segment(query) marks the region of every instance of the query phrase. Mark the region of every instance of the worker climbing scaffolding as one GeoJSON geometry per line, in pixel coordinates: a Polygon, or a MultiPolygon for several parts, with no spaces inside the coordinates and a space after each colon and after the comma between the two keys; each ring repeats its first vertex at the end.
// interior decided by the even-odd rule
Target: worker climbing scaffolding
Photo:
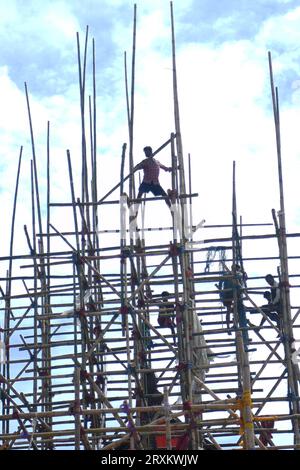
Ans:
{"type": "Polygon", "coordinates": [[[170,328],[173,337],[174,345],[176,344],[175,333],[175,307],[173,303],[169,301],[170,294],[166,291],[161,292],[162,300],[159,304],[159,308],[158,323],[160,327],[166,328],[170,328]]]}
{"type": "MultiPolygon", "coordinates": [[[[242,291],[245,286],[245,282],[247,278],[247,274],[241,270],[241,266],[237,264],[233,264],[230,271],[225,272],[222,278],[219,283],[220,298],[223,304],[227,308],[226,317],[226,324],[228,335],[232,334],[230,325],[231,323],[231,315],[233,314],[234,300],[237,304],[237,310],[239,323],[241,328],[246,328],[247,324],[245,310],[243,303],[242,291]]],[[[242,329],[243,333],[243,337],[245,344],[248,344],[249,340],[247,331],[242,329]]]]}
{"type": "MultiPolygon", "coordinates": [[[[264,314],[259,325],[255,327],[255,331],[257,331],[263,326],[267,319],[266,317],[275,322],[276,326],[279,331],[278,338],[282,332],[282,307],[280,291],[280,286],[271,274],[266,274],[265,279],[270,286],[270,290],[264,291],[263,296],[267,301],[267,303],[258,308],[252,308],[252,307],[248,309],[251,314],[255,313],[259,313],[264,314]]],[[[248,322],[250,326],[254,326],[252,323],[248,322]]]]}
{"type": "MultiPolygon", "coordinates": [[[[241,250],[241,240],[248,237],[238,233],[235,198],[233,206],[232,237],[226,247],[210,247],[204,274],[198,270],[203,252],[202,243],[223,243],[226,233],[212,240],[193,240],[193,235],[202,224],[194,225],[186,210],[186,202],[196,195],[186,189],[177,92],[174,30],[173,26],[173,77],[176,133],[155,152],[149,146],[144,149],[146,159],[134,167],[133,158],[133,95],[130,103],[130,174],[124,178],[125,148],[123,144],[121,182],[100,199],[97,192],[96,135],[93,143],[92,165],[86,164],[85,150],[82,156],[82,198],[76,200],[71,165],[69,171],[72,203],[59,203],[66,212],[72,209],[75,232],[61,226],[53,233],[36,233],[35,223],[32,230],[33,239],[28,242],[32,264],[28,266],[28,253],[24,254],[26,269],[30,269],[30,286],[15,297],[9,283],[15,284],[15,272],[8,269],[6,293],[1,292],[4,305],[3,339],[0,343],[2,422],[2,448],[23,449],[28,446],[39,451],[53,446],[86,450],[133,449],[159,448],[157,438],[163,438],[163,448],[181,450],[241,448],[250,449],[276,446],[277,431],[274,424],[278,417],[266,414],[263,408],[277,400],[272,394],[280,382],[288,384],[288,395],[277,397],[289,402],[290,414],[279,418],[291,421],[295,444],[286,448],[299,448],[299,397],[296,371],[297,349],[293,335],[286,254],[283,248],[284,223],[278,231],[281,263],[280,302],[275,299],[279,288],[275,281],[270,284],[264,314],[279,325],[281,309],[284,314],[282,341],[279,351],[258,335],[258,357],[247,357],[248,337],[244,302],[249,300],[241,250]],[[152,227],[146,230],[167,230],[171,233],[157,242],[136,236],[144,233],[137,228],[134,237],[127,227],[127,209],[138,208],[131,214],[136,220],[142,195],[151,192],[163,199],[172,213],[172,227],[152,227]],[[235,340],[225,337],[219,318],[215,322],[215,298],[207,297],[206,282],[216,282],[216,274],[208,272],[217,254],[222,265],[221,301],[226,308],[227,333],[232,335],[231,327],[232,315],[237,334],[235,340]],[[121,201],[120,228],[120,245],[99,239],[98,210],[105,212],[106,203],[112,208],[121,201]],[[270,391],[257,389],[256,384],[265,368],[267,376],[275,361],[286,368],[281,378],[272,372],[270,391]],[[144,175],[136,200],[134,183],[129,190],[129,198],[125,192],[124,182],[143,169],[144,175]],[[171,148],[172,169],[154,159],[155,155],[169,143],[171,148]],[[160,168],[172,174],[172,189],[164,190],[159,182],[160,168]],[[162,328],[170,328],[177,348],[153,325],[156,320],[162,328]],[[230,272],[225,266],[225,250],[232,250],[233,265],[230,272]],[[57,252],[52,242],[54,234],[66,245],[64,251],[57,252]],[[120,186],[120,199],[116,201],[105,199],[120,186]],[[230,386],[237,399],[224,398],[230,386]],[[236,356],[236,364],[226,360],[233,352],[236,356]],[[32,384],[32,391],[27,386],[18,391],[23,382],[32,384]],[[28,331],[28,336],[19,335],[23,328],[28,331]],[[92,181],[92,191],[88,191],[88,181],[92,181]],[[50,246],[42,246],[44,236],[50,246]],[[76,248],[71,245],[72,237],[76,242],[76,248]],[[155,298],[155,289],[162,293],[155,298]],[[213,419],[216,410],[220,416],[213,419]],[[265,360],[265,350],[270,357],[265,360]],[[215,365],[210,363],[215,356],[215,365]]],[[[32,197],[33,215],[39,200],[36,176],[32,197]]],[[[11,251],[9,260],[15,264],[15,258],[11,251]]],[[[239,223],[240,230],[248,224],[239,223]]]]}
{"type": "MultiPolygon", "coordinates": [[[[280,291],[279,285],[271,274],[267,274],[265,279],[270,286],[270,291],[265,293],[265,297],[268,301],[268,310],[267,308],[265,314],[271,318],[271,319],[276,321],[277,326],[280,331],[281,327],[281,321],[282,311],[280,291]]],[[[260,328],[264,323],[266,318],[263,318],[260,324],[260,328]]]]}
{"type": "MultiPolygon", "coordinates": [[[[154,159],[152,148],[153,147],[147,146],[143,149],[146,157],[142,162],[135,166],[134,171],[143,169],[144,175],[143,180],[139,188],[137,199],[140,199],[144,193],[152,192],[156,196],[161,196],[165,197],[165,201],[168,207],[171,208],[171,203],[169,197],[165,191],[162,187],[159,182],[159,176],[160,168],[168,172],[172,171],[172,167],[167,167],[160,163],[158,160],[154,159]]],[[[139,205],[135,209],[134,214],[131,216],[131,220],[133,220],[137,217],[139,205]]]]}

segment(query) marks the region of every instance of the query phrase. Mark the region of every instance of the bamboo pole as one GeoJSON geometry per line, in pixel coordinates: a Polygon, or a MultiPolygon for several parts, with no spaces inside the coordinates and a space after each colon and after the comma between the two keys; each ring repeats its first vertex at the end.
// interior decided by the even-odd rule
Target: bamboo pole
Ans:
{"type": "Polygon", "coordinates": [[[28,115],[30,131],[31,140],[32,154],[32,160],[34,180],[35,189],[36,193],[37,211],[39,231],[41,233],[43,232],[42,227],[41,207],[40,202],[39,192],[39,188],[37,172],[37,164],[36,159],[35,144],[33,131],[33,127],[31,115],[31,111],[30,107],[28,91],[26,81],[25,84],[25,90],[27,106],[28,115]]]}
{"type": "MultiPolygon", "coordinates": [[[[237,357],[239,364],[238,369],[239,377],[242,387],[242,403],[243,405],[241,410],[242,428],[241,430],[244,435],[245,443],[244,441],[245,449],[250,450],[255,447],[255,440],[253,420],[251,406],[252,408],[251,395],[251,379],[248,352],[248,332],[242,334],[239,330],[236,335],[237,347],[237,357]]],[[[237,228],[237,217],[236,194],[235,163],[234,161],[233,168],[233,201],[232,199],[233,233],[232,237],[233,241],[232,249],[234,266],[233,269],[233,274],[236,275],[236,263],[240,263],[243,269],[241,251],[239,243],[237,228]]],[[[237,292],[237,289],[234,289],[234,315],[235,321],[243,327],[245,326],[240,310],[245,308],[242,304],[241,293],[237,292]]]]}
{"type": "Polygon", "coordinates": [[[80,408],[80,369],[79,367],[75,367],[74,373],[75,395],[74,407],[75,425],[75,450],[80,450],[81,434],[81,429],[80,408]]]}
{"type": "MultiPolygon", "coordinates": [[[[98,177],[97,172],[98,168],[97,155],[97,118],[96,95],[96,61],[95,42],[94,37],[92,42],[93,48],[93,94],[92,99],[93,107],[92,120],[93,128],[92,137],[93,159],[92,157],[93,165],[93,175],[92,179],[93,195],[93,224],[93,230],[98,233],[99,231],[98,206],[97,208],[98,192],[98,177]]],[[[97,251],[99,248],[99,240],[97,235],[95,233],[94,244],[97,251]]],[[[96,266],[99,271],[100,268],[99,260],[96,266]]]]}
{"type": "Polygon", "coordinates": [[[130,130],[131,121],[130,114],[130,105],[129,96],[128,79],[127,60],[127,54],[125,50],[124,55],[124,71],[125,87],[126,105],[127,114],[128,128],[130,130]]]}
{"type": "MultiPolygon", "coordinates": [[[[11,307],[11,289],[12,291],[11,283],[12,273],[13,251],[15,230],[15,223],[17,203],[18,190],[19,186],[19,181],[23,148],[21,145],[19,156],[16,182],[14,196],[12,215],[10,236],[9,259],[9,264],[7,274],[6,296],[4,294],[5,302],[5,310],[4,333],[4,343],[5,345],[9,344],[10,335],[9,332],[10,327],[10,323],[11,317],[14,321],[14,316],[11,307]]],[[[5,354],[6,360],[4,363],[4,374],[10,379],[10,355],[9,348],[6,348],[5,354]]],[[[5,409],[5,405],[9,405],[4,399],[2,403],[3,408],[3,412],[5,409]]],[[[6,432],[9,432],[9,425],[4,423],[3,422],[3,426],[6,426],[6,432]]]]}
{"type": "Polygon", "coordinates": [[[134,123],[134,105],[135,77],[135,66],[136,44],[136,23],[137,19],[136,16],[137,8],[135,3],[134,6],[133,28],[132,51],[131,85],[130,102],[130,108],[129,131],[129,171],[131,175],[129,181],[129,197],[131,198],[135,197],[134,169],[133,150],[134,123]]]}
{"type": "MultiPolygon", "coordinates": [[[[45,287],[50,293],[51,277],[51,273],[50,258],[49,254],[51,249],[50,238],[50,219],[51,211],[50,207],[51,195],[51,184],[50,161],[50,123],[48,120],[47,125],[47,163],[46,161],[47,169],[47,212],[46,235],[46,249],[47,255],[45,259],[41,256],[41,261],[46,264],[45,269],[45,287]]],[[[45,319],[45,342],[50,343],[51,334],[51,330],[50,319],[45,319]]],[[[48,348],[46,355],[45,362],[45,366],[46,370],[51,369],[51,347],[48,348]]],[[[51,299],[50,294],[45,299],[45,315],[51,314],[51,299]]],[[[49,388],[47,388],[47,401],[51,403],[51,395],[49,391],[51,387],[51,378],[49,384],[49,388]]],[[[46,411],[49,411],[51,408],[51,404],[50,404],[46,406],[46,411]]],[[[51,417],[47,423],[51,428],[52,422],[51,417]]],[[[48,448],[52,448],[50,444],[48,448]]],[[[40,251],[42,251],[42,246],[40,251]]]]}
{"type": "MultiPolygon", "coordinates": [[[[293,333],[291,317],[290,296],[290,290],[288,264],[288,259],[286,233],[285,208],[284,195],[281,150],[280,121],[278,92],[277,87],[275,90],[273,75],[271,53],[268,53],[270,80],[275,130],[277,155],[278,173],[280,200],[279,225],[279,238],[278,236],[280,259],[281,275],[282,279],[281,286],[281,295],[283,318],[283,323],[285,358],[288,370],[288,380],[291,409],[291,415],[299,412],[299,403],[295,398],[299,396],[299,391],[297,377],[299,380],[299,369],[298,364],[294,364],[291,359],[291,347],[293,340],[293,333]]],[[[299,451],[300,448],[300,439],[299,420],[295,419],[292,421],[295,434],[294,443],[299,451]]]]}
{"type": "Polygon", "coordinates": [[[88,199],[87,196],[88,189],[87,178],[87,163],[86,146],[85,123],[85,90],[86,70],[87,50],[88,38],[88,34],[89,30],[87,25],[86,29],[85,44],[83,58],[83,67],[81,64],[80,41],[79,37],[79,33],[76,34],[77,42],[78,69],[79,81],[80,106],[81,120],[81,127],[82,163],[81,182],[82,186],[81,199],[84,203],[88,199]]]}
{"type": "MultiPolygon", "coordinates": [[[[189,254],[185,251],[180,256],[180,260],[183,284],[183,303],[185,307],[183,314],[183,333],[184,357],[187,365],[192,364],[193,356],[193,311],[190,309],[193,296],[193,288],[191,278],[188,274],[191,267],[191,260],[189,254]]],[[[180,118],[177,81],[176,56],[174,22],[173,3],[170,1],[171,23],[172,49],[173,83],[174,119],[175,123],[177,155],[179,166],[179,194],[186,194],[184,166],[182,142],[180,123],[180,118]]],[[[186,235],[187,215],[186,200],[181,198],[181,229],[182,245],[185,249],[187,241],[186,235]]],[[[184,374],[185,390],[184,395],[186,400],[192,401],[192,377],[189,365],[184,374]]],[[[195,449],[198,445],[195,436],[192,440],[192,444],[195,449]]]]}

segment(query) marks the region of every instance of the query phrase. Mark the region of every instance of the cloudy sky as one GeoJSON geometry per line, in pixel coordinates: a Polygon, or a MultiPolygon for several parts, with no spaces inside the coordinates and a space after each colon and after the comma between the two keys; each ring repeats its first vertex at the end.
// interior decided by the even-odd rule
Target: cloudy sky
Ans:
{"type": "MultiPolygon", "coordinates": [[[[195,225],[204,218],[208,224],[231,223],[232,163],[236,161],[238,215],[242,215],[244,223],[272,222],[271,208],[279,209],[277,161],[267,53],[271,50],[276,85],[279,89],[283,164],[287,227],[289,232],[300,232],[300,205],[298,196],[300,161],[300,150],[298,126],[300,115],[300,62],[299,37],[300,7],[295,0],[174,0],[174,7],[179,99],[184,156],[191,155],[192,167],[192,190],[200,195],[193,200],[193,215],[195,225]]],[[[24,146],[17,208],[14,253],[28,253],[23,226],[31,227],[30,180],[30,161],[32,157],[24,84],[28,87],[34,132],[41,200],[44,217],[46,205],[46,121],[50,122],[51,202],[70,202],[66,149],[70,150],[74,174],[76,197],[80,197],[80,158],[81,140],[76,33],[79,33],[82,53],[87,25],[89,29],[86,87],[88,96],[92,90],[92,37],[96,47],[98,193],[100,197],[119,181],[122,144],[128,142],[128,133],[124,77],[124,54],[126,50],[130,80],[133,16],[134,1],[125,0],[52,1],[24,0],[0,0],[0,129],[1,173],[0,198],[3,225],[0,234],[1,256],[8,254],[13,195],[20,146],[24,146]]],[[[143,146],[159,147],[174,130],[170,18],[170,2],[166,0],[138,0],[137,5],[137,36],[135,90],[134,163],[138,163],[143,157],[143,146]]],[[[146,206],[145,226],[170,226],[171,219],[166,205],[160,200],[146,206]]],[[[115,229],[119,223],[119,211],[116,205],[100,207],[100,229],[115,229]]],[[[60,232],[72,228],[72,210],[51,209],[51,221],[60,232]]],[[[277,256],[277,245],[268,241],[246,247],[245,256],[277,256]]],[[[276,271],[277,263],[267,268],[251,264],[246,267],[249,275],[263,276],[266,271],[276,271]]],[[[196,239],[224,236],[225,232],[197,231],[196,239]]],[[[170,151],[167,147],[158,157],[163,164],[170,165],[170,151]]],[[[170,173],[161,172],[161,184],[166,189],[170,187],[170,173]]],[[[118,244],[118,236],[103,237],[101,244],[118,244]]],[[[299,254],[296,240],[290,242],[290,254],[299,254]]],[[[255,233],[274,232],[271,228],[258,229],[255,233]]],[[[297,272],[297,261],[292,261],[292,272],[297,272]]],[[[2,276],[7,268],[6,263],[1,263],[2,276]]],[[[59,248],[66,249],[62,241],[59,248]]]]}
{"type": "MultiPolygon", "coordinates": [[[[208,223],[230,222],[232,161],[237,161],[238,211],[246,222],[269,222],[271,208],[278,209],[277,164],[268,68],[267,51],[272,52],[275,77],[279,92],[281,107],[282,145],[288,227],[292,232],[299,227],[299,201],[297,195],[299,167],[299,150],[298,131],[300,96],[299,26],[300,8],[295,0],[221,0],[174,0],[179,94],[184,154],[191,154],[193,172],[192,189],[200,194],[195,206],[197,220],[205,218],[208,223]]],[[[66,149],[70,149],[75,173],[80,171],[80,125],[76,36],[79,31],[83,51],[86,26],[89,26],[87,94],[91,93],[91,50],[93,37],[96,45],[99,181],[100,196],[119,180],[121,145],[128,140],[123,59],[126,50],[130,69],[132,35],[133,2],[128,0],[51,1],[25,0],[0,0],[0,77],[1,207],[8,230],[12,203],[12,195],[20,146],[24,146],[17,220],[22,230],[25,217],[29,217],[28,188],[31,153],[24,87],[26,81],[29,90],[43,203],[45,198],[46,125],[50,120],[51,142],[52,200],[69,200],[65,185],[66,169],[66,149]]],[[[167,139],[174,128],[172,96],[172,83],[170,31],[170,5],[168,0],[137,0],[137,32],[134,159],[136,164],[143,156],[142,149],[147,143],[155,148],[167,139]]],[[[167,148],[160,156],[161,162],[169,164],[169,152],[167,148]]],[[[161,180],[166,189],[170,184],[169,175],[163,173],[161,180]]],[[[2,250],[7,244],[6,230],[1,230],[2,250]]]]}
{"type": "MultiPolygon", "coordinates": [[[[174,0],[179,101],[184,155],[190,153],[192,162],[192,190],[200,195],[194,202],[194,223],[204,218],[208,224],[231,223],[232,161],[237,163],[237,182],[238,212],[246,223],[272,222],[271,208],[279,209],[277,161],[267,54],[271,50],[276,85],[279,89],[287,229],[291,232],[300,232],[300,204],[298,195],[300,167],[299,121],[300,117],[300,6],[297,0],[174,0]]],[[[86,27],[89,27],[87,74],[87,96],[92,91],[92,37],[96,46],[97,124],[99,198],[119,181],[121,147],[128,140],[123,61],[126,50],[130,69],[134,1],[127,0],[0,0],[0,165],[1,179],[0,190],[1,224],[0,237],[1,257],[8,253],[13,194],[20,147],[24,146],[17,211],[15,253],[29,253],[23,230],[23,224],[31,225],[30,187],[30,161],[32,157],[24,85],[26,81],[30,97],[42,205],[45,216],[46,188],[46,123],[50,120],[51,152],[51,201],[70,202],[70,195],[67,171],[66,149],[70,149],[75,179],[76,198],[80,196],[80,114],[76,36],[78,31],[83,51],[86,27]]],[[[144,145],[160,146],[174,130],[170,19],[170,0],[137,0],[137,32],[134,149],[134,162],[138,163],[143,157],[144,145]]],[[[166,204],[156,201],[146,211],[146,226],[171,224],[166,204]]],[[[100,208],[100,228],[114,229],[119,219],[117,208],[100,208]]],[[[68,229],[73,215],[58,209],[52,211],[54,224],[61,231],[68,229]]],[[[249,254],[277,255],[276,243],[266,241],[249,254]]],[[[266,272],[265,267],[257,268],[250,263],[246,266],[248,274],[263,276],[266,272]]],[[[170,149],[165,149],[158,157],[167,167],[170,163],[170,149]]],[[[166,189],[170,186],[170,175],[163,173],[160,181],[166,189]]],[[[290,253],[298,254],[297,243],[291,243],[290,253]]],[[[7,268],[6,262],[0,264],[2,278],[7,268]]],[[[276,270],[277,262],[269,269],[276,270]]],[[[113,243],[106,238],[103,243],[113,243]]]]}

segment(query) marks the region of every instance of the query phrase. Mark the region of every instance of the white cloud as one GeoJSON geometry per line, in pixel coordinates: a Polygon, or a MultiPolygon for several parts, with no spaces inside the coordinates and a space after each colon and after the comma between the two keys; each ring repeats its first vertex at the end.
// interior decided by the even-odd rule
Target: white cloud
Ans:
{"type": "Polygon", "coordinates": [[[0,97],[2,110],[6,112],[0,112],[0,126],[2,131],[6,132],[12,130],[17,133],[24,130],[25,112],[25,108],[24,104],[26,103],[24,93],[18,88],[14,82],[12,82],[8,74],[8,66],[4,66],[0,68],[0,97]]]}
{"type": "MultiPolygon", "coordinates": [[[[182,132],[185,157],[189,151],[192,157],[192,188],[200,197],[194,200],[194,222],[198,223],[204,217],[208,223],[231,223],[232,160],[236,160],[238,209],[246,223],[271,222],[271,208],[279,209],[275,138],[268,73],[267,50],[272,49],[276,82],[281,82],[287,73],[293,77],[290,88],[285,81],[279,89],[283,98],[281,118],[282,128],[282,148],[285,183],[288,227],[299,230],[300,206],[295,192],[300,168],[298,133],[299,111],[297,78],[299,74],[298,55],[300,9],[296,8],[288,13],[270,17],[260,24],[256,36],[243,40],[235,34],[237,18],[224,12],[224,16],[215,18],[214,27],[227,30],[231,40],[215,43],[186,42],[184,34],[180,36],[182,42],[177,42],[177,65],[182,132]]],[[[24,93],[19,84],[29,69],[38,71],[37,84],[28,83],[38,159],[41,199],[45,205],[46,123],[51,121],[51,158],[52,200],[69,202],[70,193],[65,149],[71,150],[76,196],[80,196],[80,168],[81,139],[77,76],[75,33],[78,29],[84,39],[84,26],[78,13],[80,9],[77,3],[51,2],[39,7],[33,2],[19,15],[19,2],[9,3],[0,21],[3,38],[18,15],[23,19],[17,23],[10,43],[12,48],[15,39],[27,55],[4,59],[0,72],[0,102],[2,190],[0,196],[3,220],[10,221],[12,197],[19,146],[24,144],[20,191],[17,211],[16,252],[28,252],[22,226],[31,223],[30,192],[29,184],[31,151],[24,93]],[[62,59],[58,66],[53,58],[58,51],[62,59]]],[[[138,2],[134,153],[136,163],[142,158],[142,148],[147,144],[157,147],[166,140],[174,129],[169,4],[161,1],[138,2]]],[[[98,2],[89,2],[91,35],[96,36],[96,50],[99,61],[97,70],[99,171],[99,198],[119,180],[121,147],[128,139],[123,70],[123,51],[128,50],[130,64],[132,24],[113,14],[126,6],[126,12],[133,7],[133,3],[116,0],[103,3],[112,18],[107,29],[107,41],[97,42],[102,24],[93,23],[93,13],[98,13],[98,2]]],[[[157,201],[146,206],[146,226],[170,225],[171,217],[164,203],[157,201]]],[[[175,0],[174,4],[175,20],[181,33],[191,28],[197,31],[198,23],[184,24],[185,14],[193,2],[175,0]]],[[[276,240],[243,246],[245,257],[256,255],[269,256],[277,252],[276,240]]],[[[72,210],[51,209],[51,221],[60,230],[73,229],[72,210]]],[[[100,229],[118,227],[119,214],[115,206],[100,207],[100,229]]],[[[248,274],[264,275],[267,268],[276,273],[277,259],[263,265],[247,261],[248,274]]],[[[195,238],[214,238],[222,233],[202,229],[195,238]]],[[[1,247],[8,247],[9,230],[1,230],[1,247]]],[[[147,233],[147,242],[170,240],[160,233],[151,237],[147,233]]],[[[170,175],[162,172],[161,181],[164,188],[170,187],[170,175]]],[[[165,163],[169,162],[170,152],[166,148],[158,158],[165,163]]],[[[102,236],[103,243],[118,243],[118,237],[102,236]]],[[[52,247],[66,249],[62,240],[52,240],[52,247]]],[[[87,80],[88,94],[91,89],[90,58],[87,80]]],[[[297,254],[298,247],[294,242],[290,249],[297,254]]],[[[200,254],[196,260],[204,261],[206,254],[200,254]]],[[[119,197],[117,191],[111,198],[119,197]]],[[[114,270],[109,260],[106,264],[114,270]]],[[[2,272],[7,268],[3,262],[2,272]]]]}
{"type": "Polygon", "coordinates": [[[266,44],[271,44],[275,46],[275,47],[279,45],[280,49],[285,48],[291,48],[292,49],[286,52],[292,52],[297,46],[299,39],[299,31],[298,27],[300,15],[300,6],[290,11],[284,15],[279,15],[273,16],[267,19],[263,24],[258,35],[258,40],[266,44]]]}
{"type": "MultiPolygon", "coordinates": [[[[5,4],[5,8],[1,8],[1,18],[0,22],[1,28],[1,34],[7,34],[14,40],[22,40],[24,45],[34,38],[39,39],[57,48],[65,48],[65,40],[74,40],[74,31],[80,30],[78,20],[72,13],[69,2],[54,1],[46,2],[27,1],[21,3],[17,0],[13,0],[5,4]],[[12,31],[12,25],[14,26],[12,31]]],[[[41,45],[39,40],[35,44],[37,50],[41,45]]]]}
{"type": "MultiPolygon", "coordinates": [[[[236,39],[219,45],[205,44],[177,44],[177,61],[184,150],[192,154],[193,166],[193,187],[200,192],[200,207],[204,217],[230,218],[230,194],[225,205],[220,211],[220,196],[227,193],[231,185],[232,160],[237,160],[238,182],[240,205],[252,217],[261,217],[269,211],[270,206],[277,204],[276,171],[274,136],[268,80],[267,47],[274,38],[285,48],[291,43],[298,44],[297,20],[300,9],[295,9],[287,14],[269,18],[264,22],[253,41],[236,39]],[[266,180],[272,191],[265,193],[266,180]]],[[[173,132],[172,76],[170,51],[169,2],[165,2],[162,9],[156,9],[155,4],[143,3],[138,8],[135,114],[135,160],[139,161],[145,142],[157,147],[173,132]]],[[[119,27],[116,19],[112,39],[120,48],[120,55],[115,57],[109,71],[117,93],[111,94],[107,83],[107,94],[102,95],[102,89],[98,86],[98,121],[99,135],[100,161],[106,161],[109,157],[110,165],[101,169],[104,191],[118,178],[118,168],[122,143],[127,140],[125,97],[121,53],[124,40],[131,53],[131,24],[119,27]]],[[[35,134],[42,153],[45,140],[46,121],[50,119],[55,169],[64,163],[66,148],[70,148],[75,161],[79,159],[80,140],[79,123],[78,85],[74,82],[69,84],[65,94],[53,94],[38,101],[33,94],[30,96],[35,134]]],[[[41,34],[48,46],[67,50],[75,37],[75,29],[80,29],[79,21],[63,2],[47,4],[43,10],[35,9],[37,22],[32,30],[32,35],[41,34]]],[[[2,74],[2,94],[9,109],[19,108],[21,112],[2,115],[2,126],[8,135],[11,128],[10,143],[17,128],[25,134],[28,128],[23,94],[9,78],[6,67],[2,74]]],[[[286,109],[284,117],[283,132],[289,131],[288,138],[282,137],[286,147],[282,154],[297,164],[294,117],[297,112],[286,109]]],[[[286,50],[284,54],[274,53],[274,72],[296,66],[293,53],[286,50]]],[[[235,17],[224,16],[216,19],[214,26],[219,29],[221,21],[231,28],[235,17]]],[[[188,7],[176,2],[174,6],[175,18],[180,17],[188,7]]],[[[16,10],[12,4],[3,20],[6,24],[13,19],[16,10]]],[[[53,69],[48,80],[59,83],[61,71],[53,69]]],[[[169,155],[167,150],[160,157],[167,162],[169,155]]],[[[125,3],[115,2],[112,7],[121,7],[125,3]]],[[[24,31],[19,25],[20,31],[29,33],[29,24],[24,31]]],[[[96,43],[96,50],[101,46],[96,43]]],[[[130,73],[130,56],[128,61],[130,73]]]]}

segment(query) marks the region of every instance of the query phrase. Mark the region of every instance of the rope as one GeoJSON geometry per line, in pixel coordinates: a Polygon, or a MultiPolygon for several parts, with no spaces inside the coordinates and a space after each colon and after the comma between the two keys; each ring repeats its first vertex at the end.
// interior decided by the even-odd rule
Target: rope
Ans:
{"type": "Polygon", "coordinates": [[[221,246],[217,247],[213,246],[208,248],[207,256],[207,260],[204,272],[208,273],[210,269],[210,265],[214,260],[215,258],[217,253],[219,253],[219,269],[221,272],[223,264],[226,260],[226,254],[225,247],[221,246]]]}

